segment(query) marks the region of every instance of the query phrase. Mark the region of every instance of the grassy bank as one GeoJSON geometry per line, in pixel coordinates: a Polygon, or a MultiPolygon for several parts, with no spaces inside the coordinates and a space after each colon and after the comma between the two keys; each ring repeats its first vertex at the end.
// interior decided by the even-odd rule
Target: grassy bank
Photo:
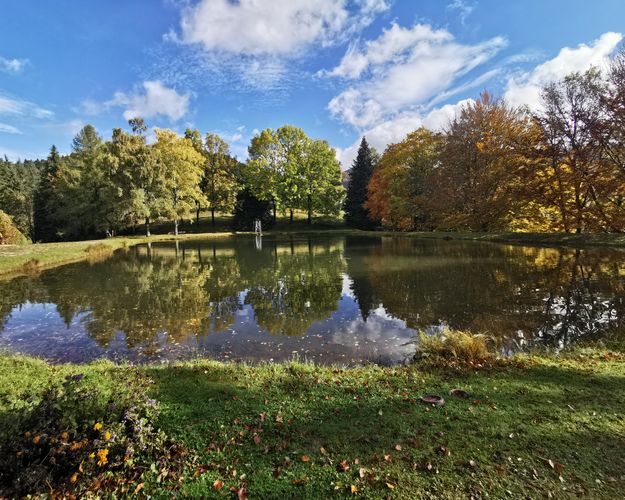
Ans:
{"type": "MultiPolygon", "coordinates": [[[[98,456],[83,459],[82,472],[65,468],[58,482],[71,490],[81,484],[82,492],[103,488],[122,473],[112,474],[115,449],[98,438],[119,423],[107,421],[106,400],[120,406],[130,392],[156,400],[161,413],[150,422],[184,450],[182,462],[164,461],[152,449],[126,482],[116,485],[118,492],[129,496],[146,494],[166,498],[175,494],[193,497],[306,498],[356,497],[371,498],[525,498],[568,497],[619,498],[625,494],[625,355],[589,348],[566,356],[513,360],[480,367],[422,364],[397,368],[366,367],[349,370],[298,364],[256,366],[224,364],[204,360],[163,366],[128,367],[102,363],[55,366],[24,357],[5,355],[0,358],[0,429],[9,429],[20,409],[24,424],[12,435],[22,435],[34,420],[25,409],[37,405],[43,389],[51,384],[61,387],[71,375],[85,375],[76,383],[95,391],[102,404],[90,403],[85,433],[101,448],[111,447],[110,463],[95,465],[98,456]],[[430,393],[444,396],[446,403],[438,408],[421,403],[418,397],[430,393]],[[466,399],[450,396],[449,390],[459,387],[471,395],[466,399]],[[103,429],[90,430],[101,421],[103,429]]],[[[40,429],[24,438],[30,450],[34,438],[53,439],[40,429]]],[[[70,447],[74,435],[69,428],[69,440],[60,444],[70,447]]]]}
{"type": "MultiPolygon", "coordinates": [[[[140,236],[134,237],[117,237],[98,240],[19,245],[6,245],[0,246],[0,278],[9,278],[17,275],[41,270],[90,258],[99,258],[107,252],[112,252],[120,248],[148,242],[175,240],[176,236],[164,234],[165,235],[155,235],[149,238],[140,236]]],[[[201,238],[225,237],[232,233],[209,233],[200,235],[194,234],[185,234],[178,236],[178,239],[203,237],[201,238]]]]}
{"type": "Polygon", "coordinates": [[[400,236],[421,239],[432,239],[477,241],[501,243],[508,243],[526,245],[581,247],[625,247],[625,234],[580,234],[558,233],[531,233],[509,232],[488,233],[470,232],[407,232],[403,233],[390,231],[366,231],[367,234],[390,236],[400,236]]]}

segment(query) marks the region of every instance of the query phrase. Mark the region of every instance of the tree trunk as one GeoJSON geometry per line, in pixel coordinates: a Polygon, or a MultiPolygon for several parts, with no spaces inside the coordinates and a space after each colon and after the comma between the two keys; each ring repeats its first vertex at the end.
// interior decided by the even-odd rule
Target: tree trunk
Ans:
{"type": "Polygon", "coordinates": [[[308,196],[308,217],[307,224],[310,225],[312,224],[312,201],[310,196],[308,196]]]}
{"type": "Polygon", "coordinates": [[[273,205],[273,221],[275,225],[277,222],[277,215],[276,204],[274,200],[273,205]]]}
{"type": "Polygon", "coordinates": [[[215,227],[215,209],[213,208],[211,208],[211,216],[212,226],[215,227]]]}
{"type": "Polygon", "coordinates": [[[146,224],[146,236],[149,237],[151,236],[150,229],[150,217],[146,217],[145,226],[146,224]]]}
{"type": "Polygon", "coordinates": [[[177,237],[179,233],[178,226],[178,219],[179,218],[175,217],[174,222],[174,233],[177,237]]]}
{"type": "Polygon", "coordinates": [[[293,210],[291,209],[289,210],[290,214],[290,222],[288,223],[293,224],[293,210]]]}
{"type": "Polygon", "coordinates": [[[196,208],[196,224],[199,224],[200,214],[200,209],[199,203],[196,208]]]}

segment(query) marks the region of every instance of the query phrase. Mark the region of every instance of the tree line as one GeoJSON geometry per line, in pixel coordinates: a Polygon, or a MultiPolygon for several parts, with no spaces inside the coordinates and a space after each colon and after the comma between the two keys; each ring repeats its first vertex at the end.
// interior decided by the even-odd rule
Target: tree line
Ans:
{"type": "Polygon", "coordinates": [[[622,232],[625,228],[625,52],[613,59],[607,68],[572,74],[541,89],[541,110],[532,112],[524,107],[516,108],[484,91],[477,101],[462,106],[444,132],[433,132],[422,127],[407,135],[401,142],[388,146],[379,158],[364,139],[352,169],[346,204],[346,216],[358,227],[384,226],[396,230],[439,230],[565,232],[622,232]]]}
{"type": "Polygon", "coordinates": [[[310,223],[314,214],[337,215],[343,210],[348,225],[363,228],[382,226],[395,230],[437,230],[571,232],[622,232],[625,226],[625,53],[620,53],[606,68],[571,74],[542,88],[542,106],[536,111],[514,106],[484,91],[478,100],[462,106],[443,133],[419,128],[378,155],[363,138],[344,191],[340,166],[328,142],[310,138],[299,128],[290,125],[261,131],[252,138],[247,162],[236,160],[225,140],[216,134],[187,129],[183,136],[167,129],[155,129],[155,141],[148,141],[148,128],[140,117],[129,121],[130,131],[115,127],[109,140],[102,139],[92,125],[85,126],[73,139],[71,153],[62,156],[54,145],[46,160],[12,162],[0,159],[0,211],[9,215],[15,227],[34,241],[76,239],[127,232],[142,226],[148,235],[154,221],[171,220],[177,235],[180,219],[199,220],[201,211],[209,210],[214,225],[216,212],[234,213],[234,229],[252,229],[254,219],[262,219],[264,227],[276,222],[277,212],[288,214],[292,223],[294,210],[306,211],[310,223]]]}
{"type": "Polygon", "coordinates": [[[277,212],[289,213],[292,222],[294,210],[306,210],[310,223],[314,214],[339,214],[344,196],[340,168],[335,152],[326,141],[311,139],[300,129],[290,125],[263,131],[253,138],[249,147],[249,162],[240,162],[231,153],[228,143],[217,134],[188,129],[183,136],[167,129],[155,129],[155,140],[148,141],[148,128],[140,117],[129,121],[130,131],[114,128],[110,140],[103,140],[92,125],[85,125],[73,140],[70,154],[62,156],[54,145],[46,160],[10,162],[7,158],[0,160],[0,209],[11,217],[15,226],[34,241],[52,241],[110,235],[143,227],[148,236],[154,221],[172,221],[176,235],[182,218],[199,222],[201,210],[208,210],[215,225],[215,212],[234,212],[237,229],[251,229],[254,218],[262,218],[267,225],[275,221],[277,212]]]}

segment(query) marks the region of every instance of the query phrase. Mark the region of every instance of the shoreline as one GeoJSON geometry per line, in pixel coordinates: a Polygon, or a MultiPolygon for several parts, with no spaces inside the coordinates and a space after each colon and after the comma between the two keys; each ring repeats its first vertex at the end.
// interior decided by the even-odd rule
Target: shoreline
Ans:
{"type": "MultiPolygon", "coordinates": [[[[101,244],[109,246],[113,251],[126,247],[152,242],[198,239],[225,238],[240,235],[254,235],[250,232],[223,232],[184,233],[177,236],[170,234],[158,234],[150,236],[124,236],[95,240],[0,246],[0,279],[8,279],[18,276],[88,259],[86,251],[89,246],[101,244]]],[[[285,228],[274,229],[262,233],[267,236],[320,235],[396,237],[429,240],[469,241],[560,248],[578,248],[582,249],[593,248],[625,248],[625,234],[575,234],[553,233],[481,233],[459,232],[403,232],[362,230],[347,228],[318,229],[312,228],[308,229],[300,227],[291,229],[285,228]]]]}

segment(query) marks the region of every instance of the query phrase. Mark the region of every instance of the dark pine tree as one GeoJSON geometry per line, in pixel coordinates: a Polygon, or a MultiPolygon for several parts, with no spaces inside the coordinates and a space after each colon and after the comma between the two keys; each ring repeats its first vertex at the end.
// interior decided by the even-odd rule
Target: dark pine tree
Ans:
{"type": "Polygon", "coordinates": [[[239,192],[234,210],[234,215],[232,224],[234,230],[241,231],[250,231],[254,230],[254,223],[257,219],[261,221],[262,229],[268,229],[274,225],[274,220],[271,214],[271,208],[272,204],[270,201],[260,200],[253,195],[247,188],[239,192]]]}
{"type": "Polygon", "coordinates": [[[34,236],[35,241],[54,241],[57,237],[57,229],[54,216],[55,206],[54,200],[55,196],[55,192],[54,187],[60,166],[61,159],[57,149],[53,144],[48,157],[44,164],[43,169],[38,187],[34,197],[34,236]]]}
{"type": "Polygon", "coordinates": [[[356,157],[351,168],[346,197],[344,205],[345,219],[348,225],[354,227],[362,229],[372,228],[373,224],[369,218],[367,211],[363,206],[367,199],[368,194],[367,187],[371,178],[375,164],[374,154],[368,144],[365,137],[363,137],[356,157]]]}

